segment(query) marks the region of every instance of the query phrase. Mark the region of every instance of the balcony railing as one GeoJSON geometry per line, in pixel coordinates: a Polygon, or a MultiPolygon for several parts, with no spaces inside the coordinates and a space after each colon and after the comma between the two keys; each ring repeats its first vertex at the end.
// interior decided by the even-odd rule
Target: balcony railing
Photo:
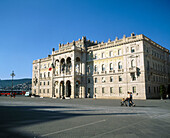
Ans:
{"type": "Polygon", "coordinates": [[[130,67],[129,70],[130,73],[136,72],[137,71],[136,67],[130,67]]]}
{"type": "Polygon", "coordinates": [[[118,73],[123,72],[125,71],[122,69],[118,69],[118,73]]]}

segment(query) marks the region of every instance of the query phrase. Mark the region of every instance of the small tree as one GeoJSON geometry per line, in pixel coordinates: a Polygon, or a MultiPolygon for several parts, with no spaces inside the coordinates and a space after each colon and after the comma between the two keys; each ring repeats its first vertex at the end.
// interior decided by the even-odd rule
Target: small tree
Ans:
{"type": "Polygon", "coordinates": [[[166,89],[164,85],[160,85],[160,94],[162,100],[163,98],[164,93],[165,95],[166,89]]]}

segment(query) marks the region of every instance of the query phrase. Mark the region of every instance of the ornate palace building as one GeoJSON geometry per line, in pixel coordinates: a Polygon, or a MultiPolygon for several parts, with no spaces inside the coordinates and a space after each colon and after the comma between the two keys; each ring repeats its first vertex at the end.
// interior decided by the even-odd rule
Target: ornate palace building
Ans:
{"type": "Polygon", "coordinates": [[[138,35],[132,33],[130,37],[123,36],[123,38],[119,40],[117,37],[114,41],[108,40],[108,42],[100,42],[87,40],[86,37],[83,37],[77,41],[65,44],[59,44],[59,50],[56,50],[53,48],[52,54],[45,58],[36,60],[33,61],[32,82],[32,91],[33,93],[42,97],[71,98],[84,98],[88,97],[93,98],[111,98],[115,99],[127,97],[127,91],[133,92],[133,98],[138,99],[157,98],[160,96],[159,91],[159,86],[163,84],[167,87],[170,83],[170,54],[169,50],[161,46],[142,34],[138,35]]]}

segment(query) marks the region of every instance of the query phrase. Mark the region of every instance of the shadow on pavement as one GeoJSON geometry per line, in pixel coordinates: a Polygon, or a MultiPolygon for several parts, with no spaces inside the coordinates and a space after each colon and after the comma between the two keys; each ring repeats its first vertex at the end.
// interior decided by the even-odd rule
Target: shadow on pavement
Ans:
{"type": "Polygon", "coordinates": [[[134,115],[137,113],[96,113],[98,114],[92,113],[80,113],[82,111],[94,111],[92,110],[77,110],[79,113],[70,112],[73,111],[70,107],[63,106],[65,107],[59,106],[0,106],[0,128],[1,132],[0,133],[0,137],[7,138],[5,137],[20,138],[20,137],[25,138],[30,137],[34,137],[33,134],[27,135],[29,134],[22,134],[18,132],[14,132],[12,129],[23,126],[31,125],[35,124],[42,123],[54,120],[58,120],[70,118],[80,116],[87,116],[106,115],[134,115]],[[40,110],[44,108],[47,109],[56,109],[55,111],[50,111],[40,110]],[[60,108],[70,108],[71,110],[56,110],[58,109],[62,109],[60,108]]]}

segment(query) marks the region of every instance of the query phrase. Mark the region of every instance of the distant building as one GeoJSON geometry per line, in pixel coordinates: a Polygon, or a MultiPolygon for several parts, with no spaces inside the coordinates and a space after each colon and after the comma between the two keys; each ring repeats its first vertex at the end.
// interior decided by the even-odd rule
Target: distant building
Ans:
{"type": "Polygon", "coordinates": [[[33,61],[32,88],[32,92],[38,95],[45,97],[55,97],[59,98],[63,97],[80,98],[84,98],[88,97],[95,98],[111,98],[116,99],[120,98],[127,97],[127,91],[133,92],[133,98],[136,99],[159,98],[159,85],[164,84],[167,88],[170,83],[170,54],[169,50],[161,46],[142,34],[138,35],[132,33],[130,37],[123,36],[123,38],[119,40],[117,37],[114,41],[108,40],[108,42],[100,42],[87,40],[85,36],[77,41],[65,44],[59,44],[59,50],[54,50],[53,48],[52,54],[45,58],[36,60],[33,61]]]}

